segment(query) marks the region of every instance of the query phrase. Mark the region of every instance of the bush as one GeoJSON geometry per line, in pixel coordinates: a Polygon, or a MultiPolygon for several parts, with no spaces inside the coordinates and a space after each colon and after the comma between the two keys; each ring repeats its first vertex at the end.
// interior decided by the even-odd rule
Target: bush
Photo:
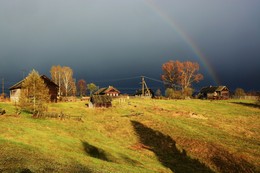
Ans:
{"type": "Polygon", "coordinates": [[[188,97],[192,97],[193,91],[193,89],[191,88],[185,88],[183,92],[183,96],[188,97]]]}
{"type": "Polygon", "coordinates": [[[175,90],[171,88],[167,88],[165,92],[165,96],[170,99],[184,99],[185,96],[183,95],[181,91],[175,90]]]}
{"type": "Polygon", "coordinates": [[[244,90],[245,89],[240,88],[236,88],[234,95],[237,97],[246,96],[246,94],[244,90]]]}

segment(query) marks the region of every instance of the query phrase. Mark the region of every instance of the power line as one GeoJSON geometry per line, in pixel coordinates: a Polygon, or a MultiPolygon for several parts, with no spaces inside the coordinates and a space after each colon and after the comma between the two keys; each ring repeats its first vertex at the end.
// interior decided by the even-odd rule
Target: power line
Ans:
{"type": "Polygon", "coordinates": [[[180,85],[172,84],[168,82],[165,82],[164,80],[164,82],[157,79],[151,78],[152,77],[143,76],[146,78],[157,82],[161,83],[165,85],[165,84],[169,84],[175,87],[176,88],[181,88],[181,86],[180,85]]]}
{"type": "Polygon", "coordinates": [[[164,82],[160,80],[149,77],[145,76],[144,77],[153,81],[158,82],[164,84],[164,82]]]}
{"type": "Polygon", "coordinates": [[[98,83],[105,82],[115,82],[127,80],[135,79],[140,78],[140,76],[136,76],[134,77],[120,78],[116,79],[106,80],[100,80],[94,81],[96,80],[92,81],[92,82],[98,83]]]}

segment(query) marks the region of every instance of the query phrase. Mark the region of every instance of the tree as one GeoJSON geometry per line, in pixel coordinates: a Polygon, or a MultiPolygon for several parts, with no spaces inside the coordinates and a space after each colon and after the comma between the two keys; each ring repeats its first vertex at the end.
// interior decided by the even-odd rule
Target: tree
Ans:
{"type": "Polygon", "coordinates": [[[66,97],[69,95],[75,95],[76,93],[76,86],[75,81],[73,78],[73,70],[69,67],[66,66],[62,67],[60,65],[56,66],[52,66],[51,70],[50,71],[52,79],[59,87],[59,96],[63,95],[64,92],[66,97]]]}
{"type": "Polygon", "coordinates": [[[62,77],[62,68],[59,64],[58,66],[52,66],[50,71],[52,80],[59,86],[58,95],[61,96],[62,80],[61,81],[62,77]]]}
{"type": "Polygon", "coordinates": [[[235,96],[242,97],[240,96],[245,96],[246,94],[244,90],[245,89],[240,88],[236,88],[235,90],[235,94],[234,92],[235,96]]]}
{"type": "Polygon", "coordinates": [[[186,61],[187,62],[174,61],[170,60],[162,65],[162,69],[163,73],[161,77],[165,84],[167,88],[172,88],[176,90],[180,89],[181,87],[182,92],[184,92],[186,88],[190,88],[193,82],[198,82],[203,79],[203,75],[199,73],[198,74],[199,68],[199,64],[194,62],[186,61]]]}
{"type": "Polygon", "coordinates": [[[191,87],[192,83],[194,82],[198,83],[199,81],[203,79],[203,75],[199,73],[198,74],[199,68],[199,64],[194,62],[186,61],[187,62],[183,62],[181,67],[182,67],[181,71],[179,77],[180,75],[179,83],[182,87],[182,91],[186,90],[187,88],[191,87]]]}
{"type": "Polygon", "coordinates": [[[90,91],[90,95],[92,95],[94,91],[95,91],[99,88],[93,83],[91,83],[87,85],[87,89],[90,91]]]}
{"type": "Polygon", "coordinates": [[[166,86],[166,88],[175,88],[175,90],[179,79],[179,75],[180,71],[179,73],[180,68],[177,66],[181,63],[178,61],[173,61],[171,60],[167,62],[162,65],[162,69],[163,73],[161,76],[161,78],[164,82],[166,86]]]}
{"type": "Polygon", "coordinates": [[[165,91],[165,96],[168,98],[174,98],[174,89],[170,88],[167,88],[165,91]]]}
{"type": "Polygon", "coordinates": [[[155,93],[155,96],[159,97],[162,96],[161,90],[159,89],[157,89],[155,93]]]}
{"type": "Polygon", "coordinates": [[[49,89],[46,86],[43,79],[42,79],[37,71],[33,70],[32,71],[25,79],[22,84],[21,92],[21,96],[19,100],[19,104],[21,108],[33,113],[37,112],[41,112],[45,110],[46,106],[45,104],[49,101],[50,101],[49,89]]]}
{"type": "Polygon", "coordinates": [[[74,96],[76,96],[77,92],[76,81],[76,79],[71,79],[70,83],[71,89],[69,93],[67,94],[74,96]]]}
{"type": "Polygon", "coordinates": [[[87,87],[86,81],[84,79],[80,79],[77,83],[79,94],[81,96],[85,96],[86,95],[87,87]]]}
{"type": "Polygon", "coordinates": [[[73,71],[70,67],[64,66],[66,67],[62,67],[62,80],[64,88],[65,94],[66,98],[67,97],[69,92],[71,92],[73,88],[72,86],[74,82],[72,77],[73,75],[73,71]]]}
{"type": "Polygon", "coordinates": [[[188,87],[183,90],[183,95],[186,97],[192,97],[193,92],[194,90],[192,88],[188,87]]]}

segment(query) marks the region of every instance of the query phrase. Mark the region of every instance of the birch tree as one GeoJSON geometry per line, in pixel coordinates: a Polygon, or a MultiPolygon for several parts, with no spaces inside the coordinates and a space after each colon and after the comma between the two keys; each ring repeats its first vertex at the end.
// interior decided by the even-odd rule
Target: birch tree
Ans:
{"type": "Polygon", "coordinates": [[[66,66],[62,67],[59,65],[57,66],[52,66],[51,70],[50,71],[52,79],[59,87],[58,95],[61,96],[65,95],[66,97],[70,95],[75,95],[76,93],[76,88],[75,79],[73,79],[73,71],[70,67],[66,66]]]}
{"type": "Polygon", "coordinates": [[[62,68],[59,64],[58,66],[52,66],[50,72],[52,80],[59,86],[58,92],[58,96],[61,96],[62,80],[62,68]]]}
{"type": "Polygon", "coordinates": [[[72,86],[73,82],[73,77],[72,79],[73,74],[73,70],[69,67],[65,66],[63,67],[62,68],[62,80],[64,88],[65,94],[66,98],[67,97],[69,92],[71,92],[73,88],[72,86]]]}

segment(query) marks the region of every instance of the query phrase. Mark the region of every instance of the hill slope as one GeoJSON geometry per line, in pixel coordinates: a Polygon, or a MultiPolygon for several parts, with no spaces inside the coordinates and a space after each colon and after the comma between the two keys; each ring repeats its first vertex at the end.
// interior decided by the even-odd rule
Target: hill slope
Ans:
{"type": "Polygon", "coordinates": [[[14,116],[15,107],[9,103],[0,103],[0,107],[7,109],[7,115],[0,116],[0,172],[132,172],[173,172],[177,173],[184,172],[258,172],[260,163],[260,129],[260,109],[250,102],[243,102],[231,100],[225,101],[181,100],[179,101],[159,100],[131,99],[121,103],[117,100],[113,101],[113,107],[108,109],[87,109],[84,102],[50,104],[49,112],[62,112],[71,116],[82,116],[82,122],[75,117],[63,120],[49,118],[43,119],[32,119],[30,114],[23,113],[19,116],[14,116]]]}

